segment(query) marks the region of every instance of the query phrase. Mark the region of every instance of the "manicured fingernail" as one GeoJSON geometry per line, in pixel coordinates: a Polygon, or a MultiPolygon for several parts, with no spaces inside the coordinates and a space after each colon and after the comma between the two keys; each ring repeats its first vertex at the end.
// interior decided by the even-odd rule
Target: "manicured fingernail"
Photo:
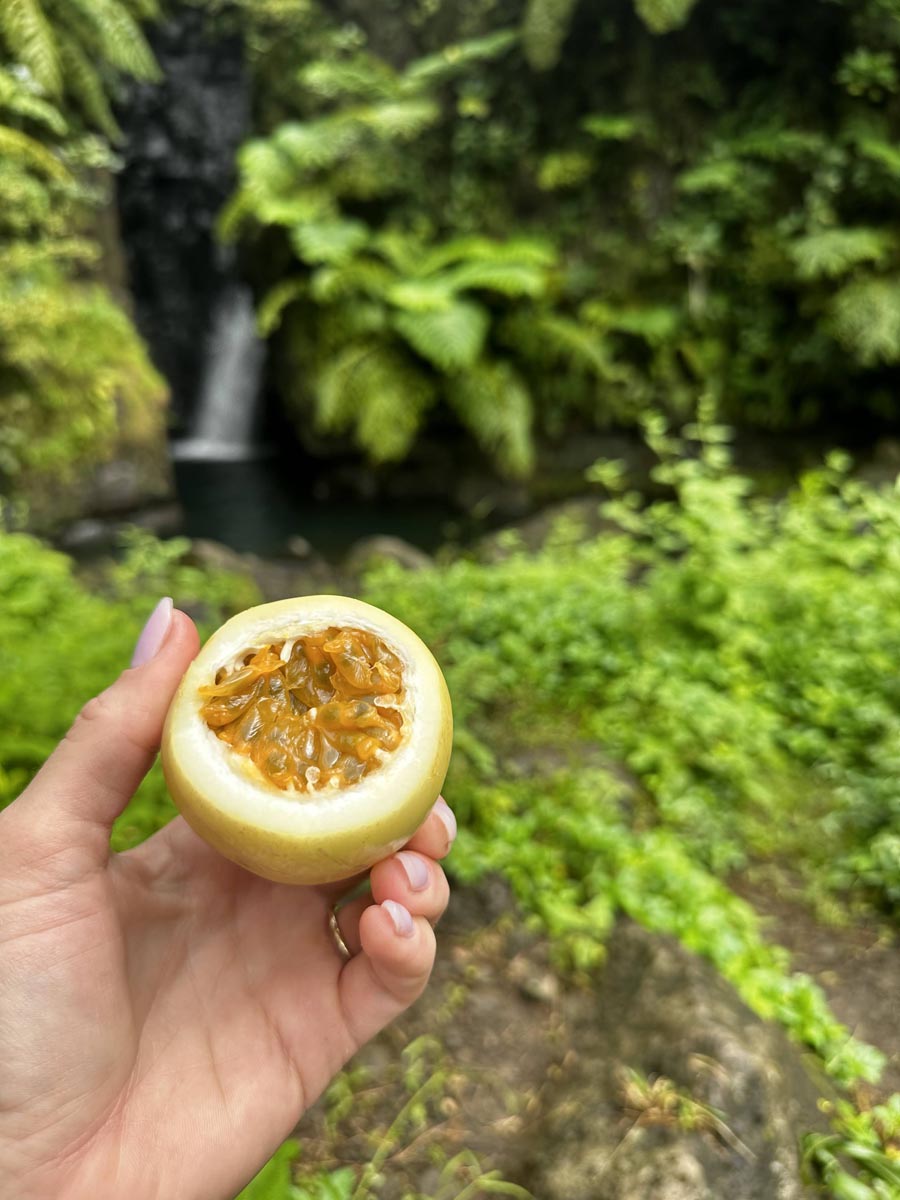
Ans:
{"type": "Polygon", "coordinates": [[[381,907],[386,910],[391,918],[395,931],[399,937],[411,938],[415,931],[414,921],[409,911],[398,902],[389,899],[382,902],[381,907]]]}
{"type": "Polygon", "coordinates": [[[141,667],[154,658],[164,641],[171,625],[173,610],[173,599],[166,597],[159,601],[146,623],[136,643],[131,662],[131,667],[141,667]]]}
{"type": "Polygon", "coordinates": [[[430,875],[426,862],[418,855],[410,852],[400,852],[395,856],[400,862],[406,874],[411,890],[416,891],[422,891],[428,886],[430,875]]]}
{"type": "Polygon", "coordinates": [[[439,797],[434,806],[434,812],[438,815],[445,827],[449,838],[451,842],[457,837],[457,822],[454,814],[446,802],[443,797],[439,797]]]}

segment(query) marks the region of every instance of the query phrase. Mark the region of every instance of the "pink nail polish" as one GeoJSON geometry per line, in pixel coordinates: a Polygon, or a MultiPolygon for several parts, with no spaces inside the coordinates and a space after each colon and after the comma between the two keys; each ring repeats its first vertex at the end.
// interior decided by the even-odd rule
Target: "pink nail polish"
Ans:
{"type": "Polygon", "coordinates": [[[414,921],[409,911],[402,905],[395,901],[389,899],[382,902],[381,907],[388,912],[398,936],[411,939],[415,931],[414,921]]]}
{"type": "Polygon", "coordinates": [[[433,810],[439,817],[446,829],[449,838],[451,842],[457,837],[457,822],[454,814],[446,802],[443,797],[439,797],[434,806],[433,810]]]}
{"type": "Polygon", "coordinates": [[[136,643],[131,662],[131,667],[141,667],[153,659],[163,644],[171,624],[173,612],[173,599],[166,597],[159,601],[146,623],[136,643]]]}
{"type": "Polygon", "coordinates": [[[401,863],[412,891],[422,891],[428,886],[430,875],[428,867],[423,859],[417,854],[410,852],[400,852],[395,856],[401,863]]]}

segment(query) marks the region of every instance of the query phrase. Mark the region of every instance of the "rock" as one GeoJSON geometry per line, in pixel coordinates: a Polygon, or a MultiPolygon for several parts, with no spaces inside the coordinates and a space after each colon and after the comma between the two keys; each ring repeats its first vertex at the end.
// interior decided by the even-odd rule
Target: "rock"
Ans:
{"type": "Polygon", "coordinates": [[[252,556],[242,554],[223,544],[210,539],[196,538],[191,541],[190,549],[183,560],[190,565],[252,576],[254,564],[252,556]]]}
{"type": "Polygon", "coordinates": [[[384,560],[394,562],[408,570],[420,570],[432,565],[432,558],[419,548],[397,537],[385,535],[380,535],[361,539],[353,544],[347,554],[344,563],[344,570],[353,575],[359,575],[375,561],[384,560]]]}
{"type": "Polygon", "coordinates": [[[114,545],[120,527],[118,523],[106,521],[98,518],[82,518],[67,525],[57,539],[58,548],[76,556],[83,554],[89,555],[108,550],[114,545]]]}
{"type": "Polygon", "coordinates": [[[288,538],[285,545],[288,554],[293,557],[302,560],[308,559],[312,556],[314,552],[312,544],[304,537],[299,535],[295,535],[288,538]]]}
{"type": "Polygon", "coordinates": [[[709,963],[687,951],[672,939],[650,933],[628,921],[620,921],[609,944],[607,964],[595,995],[576,1025],[573,1040],[579,1052],[561,1082],[558,1103],[551,1103],[534,1154],[534,1192],[545,1200],[721,1200],[799,1200],[809,1194],[799,1178],[798,1145],[801,1134],[824,1126],[816,1101],[828,1085],[809,1076],[801,1051],[790,1043],[781,1028],[758,1019],[709,963]],[[653,1100],[652,1082],[663,1078],[711,1113],[707,1131],[683,1129],[669,1110],[653,1100]],[[622,1090],[627,1068],[639,1073],[638,1101],[622,1090]]]}

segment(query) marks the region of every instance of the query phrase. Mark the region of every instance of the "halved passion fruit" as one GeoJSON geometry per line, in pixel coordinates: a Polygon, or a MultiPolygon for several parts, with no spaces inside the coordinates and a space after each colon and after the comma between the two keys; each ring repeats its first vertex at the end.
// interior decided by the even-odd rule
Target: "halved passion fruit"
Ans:
{"type": "Polygon", "coordinates": [[[335,596],[310,596],[257,606],[230,619],[210,638],[184,676],[168,714],[162,742],[162,765],[173,801],[195,831],[228,858],[271,881],[307,884],[335,881],[356,874],[402,846],[418,828],[439,795],[449,761],[452,727],[450,699],[442,673],[428,649],[410,629],[383,611],[356,600],[335,596]]]}

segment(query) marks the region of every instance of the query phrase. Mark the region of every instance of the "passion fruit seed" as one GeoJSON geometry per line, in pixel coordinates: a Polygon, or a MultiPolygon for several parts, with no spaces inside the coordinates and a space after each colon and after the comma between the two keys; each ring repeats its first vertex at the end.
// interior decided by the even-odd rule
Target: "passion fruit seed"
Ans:
{"type": "Polygon", "coordinates": [[[280,789],[304,792],[325,787],[339,788],[356,782],[373,771],[403,740],[403,718],[399,710],[404,698],[402,662],[376,634],[357,629],[332,626],[323,631],[246,650],[229,668],[219,669],[214,682],[198,688],[204,703],[200,712],[208,727],[235,752],[249,758],[266,778],[280,789]]]}

